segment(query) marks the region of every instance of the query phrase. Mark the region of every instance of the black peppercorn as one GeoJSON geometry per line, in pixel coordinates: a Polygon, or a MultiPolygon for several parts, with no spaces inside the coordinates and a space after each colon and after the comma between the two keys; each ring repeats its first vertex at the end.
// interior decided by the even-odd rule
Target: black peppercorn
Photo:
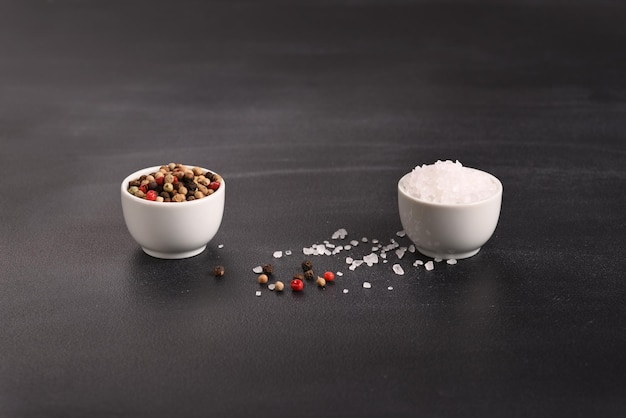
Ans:
{"type": "Polygon", "coordinates": [[[308,260],[306,260],[302,262],[302,270],[305,272],[311,270],[312,270],[312,262],[308,260]]]}
{"type": "Polygon", "coordinates": [[[224,275],[225,271],[224,267],[220,265],[219,265],[214,268],[213,272],[216,278],[217,277],[221,277],[224,275]]]}
{"type": "Polygon", "coordinates": [[[262,266],[262,270],[265,274],[269,275],[273,274],[274,269],[272,265],[270,264],[265,264],[262,266]]]}

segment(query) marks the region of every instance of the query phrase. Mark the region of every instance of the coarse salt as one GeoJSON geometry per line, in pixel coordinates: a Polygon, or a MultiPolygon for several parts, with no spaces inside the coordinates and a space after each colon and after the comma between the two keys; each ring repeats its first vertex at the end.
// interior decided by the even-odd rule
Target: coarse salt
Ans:
{"type": "Polygon", "coordinates": [[[283,256],[283,252],[281,251],[276,251],[273,253],[273,257],[276,258],[281,258],[283,256]]]}
{"type": "Polygon", "coordinates": [[[429,261],[425,263],[425,266],[426,270],[430,271],[434,269],[434,265],[433,261],[429,261]]]}
{"type": "Polygon", "coordinates": [[[366,281],[367,282],[364,282],[362,286],[367,289],[371,288],[371,283],[366,281]]]}
{"type": "Polygon", "coordinates": [[[259,265],[259,266],[254,267],[252,270],[254,273],[259,274],[263,272],[263,270],[262,266],[259,265]]]}
{"type": "Polygon", "coordinates": [[[446,204],[467,204],[484,200],[494,195],[498,189],[496,182],[486,173],[463,166],[458,160],[454,162],[450,160],[439,161],[433,164],[418,166],[414,168],[408,177],[402,182],[401,186],[407,194],[417,199],[428,202],[446,204]]]}
{"type": "Polygon", "coordinates": [[[404,271],[401,265],[397,264],[394,264],[392,267],[393,271],[398,275],[404,275],[404,271]]]}
{"type": "Polygon", "coordinates": [[[455,259],[448,259],[446,262],[447,264],[452,265],[457,264],[457,260],[455,259]]]}

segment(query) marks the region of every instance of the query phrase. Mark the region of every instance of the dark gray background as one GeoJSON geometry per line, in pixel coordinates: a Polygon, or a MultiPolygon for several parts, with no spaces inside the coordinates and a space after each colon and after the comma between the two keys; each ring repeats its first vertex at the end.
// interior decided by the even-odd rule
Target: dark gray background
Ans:
{"type": "Polygon", "coordinates": [[[625,244],[626,192],[626,5],[617,1],[486,2],[468,1],[0,1],[0,265],[0,417],[340,416],[624,416],[626,412],[625,244]],[[450,158],[495,174],[504,184],[503,209],[496,233],[479,254],[454,266],[438,263],[433,272],[412,268],[413,253],[400,260],[408,274],[395,276],[389,263],[349,272],[342,256],[313,258],[316,268],[345,272],[323,292],[309,285],[301,295],[264,292],[258,297],[253,266],[273,261],[280,277],[288,280],[304,258],[301,248],[328,239],[337,228],[347,228],[350,239],[400,240],[396,196],[396,181],[416,165],[450,158]],[[221,173],[227,181],[227,203],[221,230],[203,254],[186,260],[166,261],[145,256],[127,232],[121,213],[119,183],[134,170],[171,161],[202,165],[221,173]],[[218,262],[226,267],[226,277],[215,280],[210,271],[218,262]],[[289,249],[294,255],[273,260],[273,251],[289,249]]]}

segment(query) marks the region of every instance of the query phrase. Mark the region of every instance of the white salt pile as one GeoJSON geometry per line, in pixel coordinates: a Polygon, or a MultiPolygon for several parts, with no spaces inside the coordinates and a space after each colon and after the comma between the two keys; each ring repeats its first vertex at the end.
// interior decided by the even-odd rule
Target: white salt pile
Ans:
{"type": "Polygon", "coordinates": [[[449,160],[439,161],[433,164],[415,167],[402,185],[406,193],[417,199],[433,203],[452,204],[467,204],[484,200],[494,195],[498,190],[497,185],[487,173],[465,167],[458,161],[454,162],[449,160]]]}

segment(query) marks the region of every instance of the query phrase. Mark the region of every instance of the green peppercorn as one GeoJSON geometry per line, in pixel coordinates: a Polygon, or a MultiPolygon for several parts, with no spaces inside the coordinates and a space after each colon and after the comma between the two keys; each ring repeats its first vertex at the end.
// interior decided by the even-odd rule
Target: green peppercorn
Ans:
{"type": "Polygon", "coordinates": [[[139,191],[139,188],[136,186],[131,186],[128,190],[129,193],[133,195],[136,195],[137,191],[139,191]]]}
{"type": "Polygon", "coordinates": [[[163,190],[166,192],[171,193],[174,189],[174,187],[171,182],[167,182],[163,184],[163,190]]]}

